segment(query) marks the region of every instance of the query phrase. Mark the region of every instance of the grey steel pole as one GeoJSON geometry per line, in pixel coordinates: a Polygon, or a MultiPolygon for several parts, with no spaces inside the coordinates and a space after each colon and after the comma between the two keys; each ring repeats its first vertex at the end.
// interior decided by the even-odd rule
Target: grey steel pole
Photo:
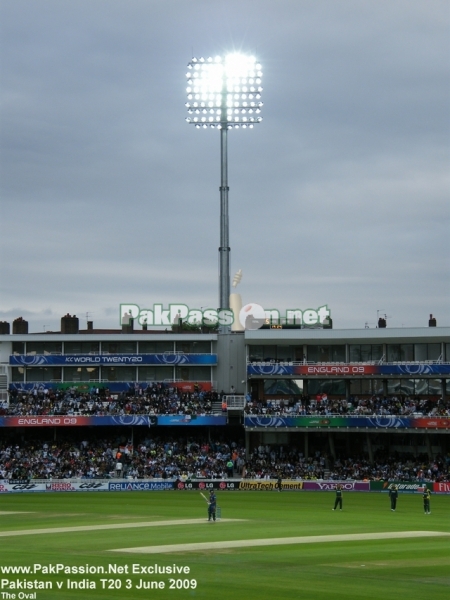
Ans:
{"type": "Polygon", "coordinates": [[[220,131],[221,147],[221,174],[220,197],[220,236],[219,259],[219,308],[224,309],[229,308],[230,284],[230,261],[229,228],[228,194],[229,190],[228,183],[227,141],[227,124],[224,122],[220,131]]]}
{"type": "MultiPolygon", "coordinates": [[[[228,161],[227,142],[228,126],[227,103],[227,87],[226,74],[224,71],[222,84],[221,113],[220,146],[221,154],[221,174],[220,197],[220,235],[219,258],[219,309],[229,309],[230,283],[230,256],[229,235],[228,182],[228,161]]],[[[219,329],[219,333],[226,333],[228,328],[222,325],[219,329]]]]}

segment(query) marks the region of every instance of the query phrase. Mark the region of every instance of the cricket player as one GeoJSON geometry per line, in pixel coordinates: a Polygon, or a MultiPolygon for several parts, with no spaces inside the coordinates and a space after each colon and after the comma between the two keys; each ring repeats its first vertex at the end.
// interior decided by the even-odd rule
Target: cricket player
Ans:
{"type": "Polygon", "coordinates": [[[208,506],[208,521],[209,521],[213,520],[215,523],[216,519],[216,515],[217,499],[215,494],[213,490],[210,490],[210,494],[208,506]]]}
{"type": "Polygon", "coordinates": [[[398,495],[398,487],[394,484],[390,490],[389,489],[389,494],[391,506],[391,511],[395,512],[398,495]]]}
{"type": "Polygon", "coordinates": [[[423,493],[423,497],[424,513],[427,514],[431,514],[430,507],[430,503],[431,493],[429,489],[427,488],[426,487],[423,493]]]}
{"type": "Polygon", "coordinates": [[[334,508],[331,510],[335,511],[338,505],[341,512],[342,510],[342,499],[343,493],[341,484],[336,485],[336,494],[334,508]]]}

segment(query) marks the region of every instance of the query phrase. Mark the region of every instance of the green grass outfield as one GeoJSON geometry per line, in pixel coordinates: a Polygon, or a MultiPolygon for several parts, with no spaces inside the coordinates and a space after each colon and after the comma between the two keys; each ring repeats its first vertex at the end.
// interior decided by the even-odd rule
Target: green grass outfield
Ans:
{"type": "Polygon", "coordinates": [[[165,492],[131,492],[12,494],[0,496],[0,578],[12,581],[51,582],[53,590],[1,587],[0,599],[77,600],[166,598],[224,600],[271,599],[378,599],[392,597],[418,599],[450,599],[450,496],[431,496],[431,515],[424,515],[421,494],[400,494],[396,513],[391,512],[387,493],[344,493],[344,511],[333,512],[334,492],[217,492],[223,519],[215,524],[206,522],[206,503],[197,491],[170,491],[165,492]],[[173,553],[124,552],[127,548],[230,541],[356,534],[410,532],[443,532],[449,535],[417,537],[302,543],[177,551],[173,553]],[[106,573],[80,574],[5,574],[4,569],[11,566],[31,567],[34,563],[43,567],[51,565],[103,567],[106,573]],[[132,574],[132,564],[145,571],[151,565],[187,567],[190,572],[178,574],[132,574]],[[181,525],[148,526],[149,521],[198,520],[181,525]],[[93,589],[68,589],[67,580],[95,584],[93,589]],[[164,583],[164,589],[137,589],[152,582],[164,583]],[[82,527],[86,530],[51,532],[52,528],[82,527]],[[138,523],[143,526],[114,528],[138,523]],[[34,511],[11,514],[2,511],[34,511]],[[87,529],[106,525],[111,528],[87,529]],[[122,571],[108,574],[107,569],[122,571]],[[106,579],[104,590],[100,579],[106,579]]]}

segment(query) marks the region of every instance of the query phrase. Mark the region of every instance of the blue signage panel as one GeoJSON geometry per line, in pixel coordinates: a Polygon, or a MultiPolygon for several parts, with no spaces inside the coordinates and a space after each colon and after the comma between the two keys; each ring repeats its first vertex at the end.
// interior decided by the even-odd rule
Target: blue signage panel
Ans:
{"type": "Polygon", "coordinates": [[[13,366],[38,367],[55,366],[91,366],[112,365],[116,366],[125,365],[185,366],[192,365],[210,366],[217,365],[217,354],[204,354],[164,353],[162,354],[105,354],[49,355],[10,355],[9,364],[13,366]]]}

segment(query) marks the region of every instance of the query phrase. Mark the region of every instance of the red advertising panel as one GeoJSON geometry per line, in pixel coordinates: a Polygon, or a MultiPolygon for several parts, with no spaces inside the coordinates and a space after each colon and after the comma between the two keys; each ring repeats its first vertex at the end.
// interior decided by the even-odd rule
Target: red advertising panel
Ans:
{"type": "Polygon", "coordinates": [[[433,486],[433,492],[438,493],[450,494],[450,482],[440,482],[438,483],[434,483],[433,486]]]}
{"type": "Polygon", "coordinates": [[[335,376],[344,375],[372,375],[378,373],[378,367],[375,365],[354,365],[350,364],[342,365],[332,365],[334,364],[327,365],[325,364],[321,365],[315,364],[317,365],[307,365],[299,366],[295,368],[296,373],[306,375],[331,375],[335,376]]]}
{"type": "Polygon", "coordinates": [[[86,416],[20,416],[16,417],[4,417],[4,426],[15,427],[33,427],[40,426],[38,427],[52,426],[50,427],[59,426],[88,426],[92,424],[92,417],[86,416]]]}
{"type": "Polygon", "coordinates": [[[423,418],[413,418],[411,425],[413,427],[419,428],[434,429],[432,428],[441,429],[446,429],[450,428],[450,419],[440,418],[433,418],[425,417],[423,418]]]}

